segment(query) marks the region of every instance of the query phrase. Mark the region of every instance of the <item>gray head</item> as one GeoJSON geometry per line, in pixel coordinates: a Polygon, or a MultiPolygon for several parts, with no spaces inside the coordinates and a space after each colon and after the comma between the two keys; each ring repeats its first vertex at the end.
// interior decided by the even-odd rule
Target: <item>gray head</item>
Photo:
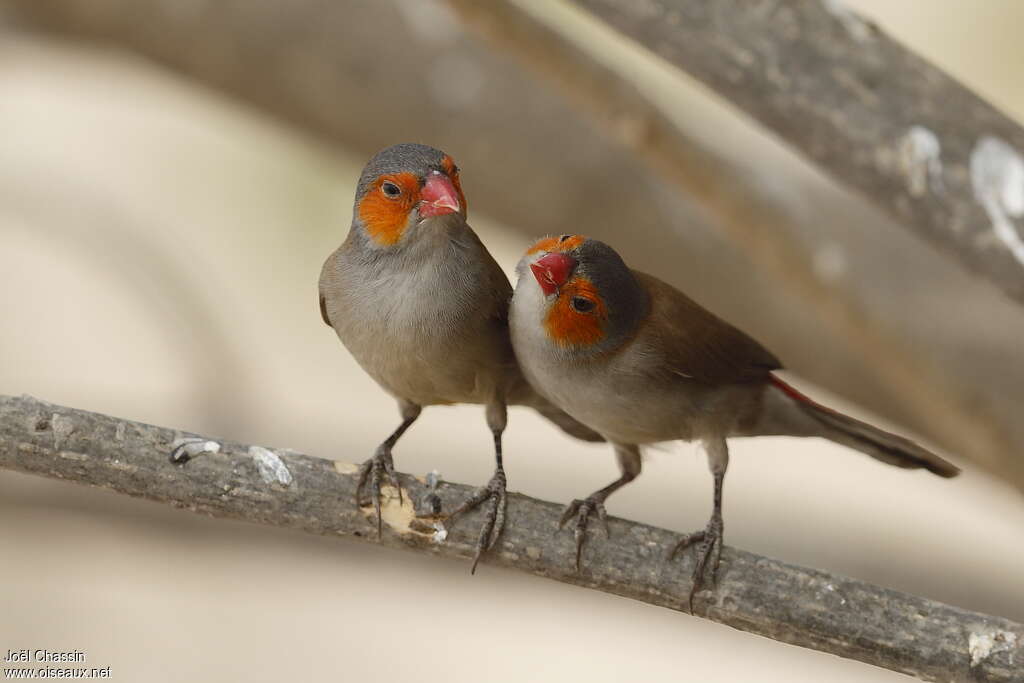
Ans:
{"type": "Polygon", "coordinates": [[[430,219],[455,214],[465,220],[466,204],[459,181],[458,169],[451,158],[442,151],[421,144],[403,143],[383,149],[371,158],[363,170],[357,186],[354,206],[353,229],[361,229],[376,246],[387,247],[399,244],[412,227],[430,219]]]}
{"type": "Polygon", "coordinates": [[[535,279],[542,299],[539,319],[552,343],[575,355],[587,356],[615,350],[632,337],[649,308],[648,296],[616,251],[601,241],[580,235],[562,235],[543,239],[532,246],[520,264],[519,276],[535,279]]]}

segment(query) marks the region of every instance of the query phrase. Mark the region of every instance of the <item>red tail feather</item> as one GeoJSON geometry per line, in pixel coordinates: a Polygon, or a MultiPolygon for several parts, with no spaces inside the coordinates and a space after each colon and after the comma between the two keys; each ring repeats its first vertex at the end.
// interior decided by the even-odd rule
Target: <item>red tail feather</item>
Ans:
{"type": "Polygon", "coordinates": [[[806,404],[820,410],[832,413],[837,412],[814,401],[793,387],[782,380],[777,375],[771,374],[770,379],[774,385],[788,396],[798,402],[806,404]]]}

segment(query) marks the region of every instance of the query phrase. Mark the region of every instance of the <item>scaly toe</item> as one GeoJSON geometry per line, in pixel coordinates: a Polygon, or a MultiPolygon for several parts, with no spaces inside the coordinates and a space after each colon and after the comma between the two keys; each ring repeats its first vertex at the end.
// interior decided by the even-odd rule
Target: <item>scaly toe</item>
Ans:
{"type": "Polygon", "coordinates": [[[479,489],[445,518],[445,524],[450,528],[461,515],[474,509],[484,503],[489,502],[484,523],[481,528],[475,546],[474,558],[470,573],[474,573],[483,555],[496,544],[504,528],[506,516],[507,498],[505,477],[503,471],[498,470],[486,486],[479,489]]]}
{"type": "Polygon", "coordinates": [[[703,540],[705,536],[704,530],[686,535],[678,542],[673,546],[668,556],[669,561],[674,560],[678,554],[690,546],[703,540]]]}
{"type": "Polygon", "coordinates": [[[717,574],[720,563],[723,533],[721,519],[712,519],[704,531],[694,533],[681,540],[672,550],[670,557],[675,557],[677,553],[694,544],[700,542],[693,572],[691,578],[691,588],[688,594],[687,605],[689,613],[693,614],[693,599],[708,583],[713,589],[717,584],[717,574]]]}
{"type": "Polygon", "coordinates": [[[382,503],[381,483],[387,483],[393,485],[398,492],[399,499],[402,503],[402,489],[396,472],[395,472],[390,452],[379,448],[375,455],[360,465],[355,494],[355,500],[357,507],[361,508],[373,504],[377,522],[377,534],[378,538],[382,537],[383,523],[381,511],[382,503]],[[370,501],[364,498],[367,487],[370,494],[370,501]]]}
{"type": "Polygon", "coordinates": [[[602,501],[592,498],[574,500],[568,505],[563,513],[559,523],[560,529],[571,519],[575,517],[576,521],[573,530],[575,553],[574,558],[576,571],[580,572],[582,561],[582,551],[586,538],[586,531],[591,517],[595,516],[601,521],[606,537],[611,536],[607,520],[607,513],[602,501]]]}

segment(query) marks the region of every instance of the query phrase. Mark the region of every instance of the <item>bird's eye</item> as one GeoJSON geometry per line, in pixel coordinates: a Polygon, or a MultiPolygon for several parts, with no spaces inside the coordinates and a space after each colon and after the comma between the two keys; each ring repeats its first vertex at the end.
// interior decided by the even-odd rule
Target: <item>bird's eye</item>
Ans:
{"type": "Polygon", "coordinates": [[[571,235],[561,235],[559,238],[558,243],[562,243],[570,239],[571,235]]]}
{"type": "Polygon", "coordinates": [[[570,305],[575,312],[584,313],[590,313],[595,309],[596,303],[588,298],[577,296],[573,296],[570,301],[570,305]]]}
{"type": "Polygon", "coordinates": [[[390,181],[384,181],[381,186],[382,191],[388,198],[396,198],[401,195],[401,188],[396,184],[390,181]]]}

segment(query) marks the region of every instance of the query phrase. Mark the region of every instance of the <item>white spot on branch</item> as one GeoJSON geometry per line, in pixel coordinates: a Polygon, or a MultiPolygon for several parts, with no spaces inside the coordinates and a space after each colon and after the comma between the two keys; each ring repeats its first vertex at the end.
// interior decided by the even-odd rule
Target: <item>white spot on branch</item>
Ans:
{"type": "Polygon", "coordinates": [[[248,453],[255,461],[262,479],[267,484],[277,483],[287,487],[292,483],[292,476],[287,467],[278,455],[272,451],[259,446],[250,446],[248,453]]]}
{"type": "Polygon", "coordinates": [[[334,461],[334,469],[339,473],[345,475],[349,475],[357,473],[359,469],[359,466],[353,463],[341,461],[334,461]]]}
{"type": "Polygon", "coordinates": [[[989,632],[970,632],[968,639],[968,648],[970,656],[970,666],[975,667],[992,655],[1016,647],[1018,637],[1016,633],[1005,631],[993,631],[989,632]]]}
{"type": "Polygon", "coordinates": [[[822,4],[826,11],[839,20],[853,39],[859,42],[864,42],[872,39],[873,29],[871,24],[851,9],[841,0],[822,0],[822,4]]]}
{"type": "Polygon", "coordinates": [[[219,453],[221,445],[217,442],[197,437],[183,437],[174,440],[171,445],[172,450],[170,458],[173,463],[184,463],[195,457],[206,454],[219,453]]]}
{"type": "Polygon", "coordinates": [[[986,210],[996,236],[1001,240],[1020,263],[1024,264],[1024,243],[1012,219],[1021,217],[1024,213],[1024,160],[1014,148],[1000,139],[986,135],[976,143],[970,159],[970,169],[973,191],[976,199],[986,210]]]}
{"type": "Polygon", "coordinates": [[[916,125],[911,127],[901,141],[900,148],[900,159],[902,170],[907,180],[908,190],[912,196],[919,197],[924,195],[930,190],[934,192],[942,192],[944,188],[942,179],[941,146],[937,137],[930,129],[916,125]]]}

